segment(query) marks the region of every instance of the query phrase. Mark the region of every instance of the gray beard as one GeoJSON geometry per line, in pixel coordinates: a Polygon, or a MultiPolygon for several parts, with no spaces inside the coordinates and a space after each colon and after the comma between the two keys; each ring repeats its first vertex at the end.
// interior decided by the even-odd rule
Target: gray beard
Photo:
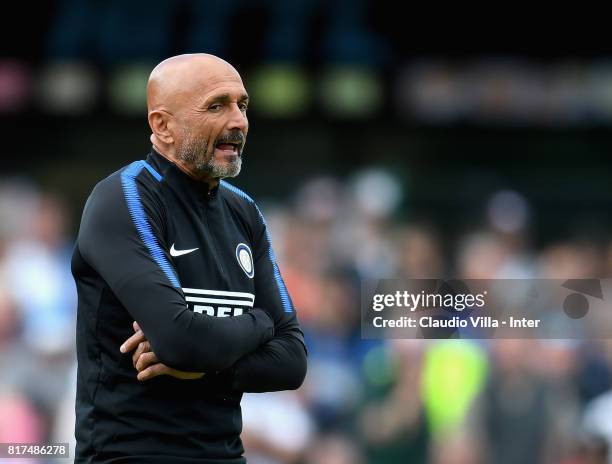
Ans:
{"type": "Polygon", "coordinates": [[[190,132],[185,129],[183,142],[177,152],[177,156],[180,161],[188,165],[193,167],[198,174],[207,176],[218,179],[237,176],[240,172],[242,163],[242,156],[238,156],[235,160],[228,164],[217,162],[214,158],[214,152],[209,156],[207,154],[208,144],[206,140],[196,138],[191,136],[190,132]]]}

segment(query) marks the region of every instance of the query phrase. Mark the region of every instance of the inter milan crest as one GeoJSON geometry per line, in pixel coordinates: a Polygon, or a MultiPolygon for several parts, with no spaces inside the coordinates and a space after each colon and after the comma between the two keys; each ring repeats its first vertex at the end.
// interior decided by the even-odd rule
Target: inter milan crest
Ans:
{"type": "Polygon", "coordinates": [[[238,262],[240,266],[249,278],[253,278],[254,274],[254,266],[252,254],[250,249],[245,243],[240,243],[236,248],[236,257],[238,262]]]}

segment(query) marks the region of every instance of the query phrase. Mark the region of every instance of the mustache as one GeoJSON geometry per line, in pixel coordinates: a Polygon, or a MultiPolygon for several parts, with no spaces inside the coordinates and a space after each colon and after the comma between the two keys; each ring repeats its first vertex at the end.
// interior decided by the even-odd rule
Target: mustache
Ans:
{"type": "Polygon", "coordinates": [[[222,144],[237,144],[242,147],[245,142],[245,136],[240,130],[236,130],[222,135],[217,138],[215,142],[215,146],[222,144]]]}

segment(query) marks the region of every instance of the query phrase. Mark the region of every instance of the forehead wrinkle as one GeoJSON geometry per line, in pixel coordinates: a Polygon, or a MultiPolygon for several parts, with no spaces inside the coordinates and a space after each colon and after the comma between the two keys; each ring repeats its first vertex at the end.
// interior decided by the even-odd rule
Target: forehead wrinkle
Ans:
{"type": "MultiPolygon", "coordinates": [[[[209,102],[213,102],[217,101],[222,102],[228,102],[232,101],[232,97],[230,93],[226,92],[224,92],[224,93],[212,95],[207,98],[206,101],[209,102]]],[[[242,101],[250,99],[246,93],[241,93],[236,99],[236,101],[242,101]]]]}
{"type": "Polygon", "coordinates": [[[229,86],[225,85],[221,85],[210,88],[200,96],[200,100],[201,104],[208,104],[214,101],[222,101],[226,102],[232,100],[234,95],[236,95],[236,100],[241,101],[249,98],[242,84],[238,89],[235,85],[231,84],[229,86]]]}

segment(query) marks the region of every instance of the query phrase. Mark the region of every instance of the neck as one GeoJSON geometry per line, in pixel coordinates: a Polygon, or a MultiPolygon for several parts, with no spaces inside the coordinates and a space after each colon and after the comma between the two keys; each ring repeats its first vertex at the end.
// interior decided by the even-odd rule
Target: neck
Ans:
{"type": "Polygon", "coordinates": [[[154,150],[169,161],[176,165],[179,169],[192,178],[200,182],[208,184],[209,191],[217,187],[219,183],[219,179],[210,177],[210,176],[196,172],[194,168],[183,162],[172,155],[169,152],[165,153],[158,146],[154,145],[154,150]]]}

